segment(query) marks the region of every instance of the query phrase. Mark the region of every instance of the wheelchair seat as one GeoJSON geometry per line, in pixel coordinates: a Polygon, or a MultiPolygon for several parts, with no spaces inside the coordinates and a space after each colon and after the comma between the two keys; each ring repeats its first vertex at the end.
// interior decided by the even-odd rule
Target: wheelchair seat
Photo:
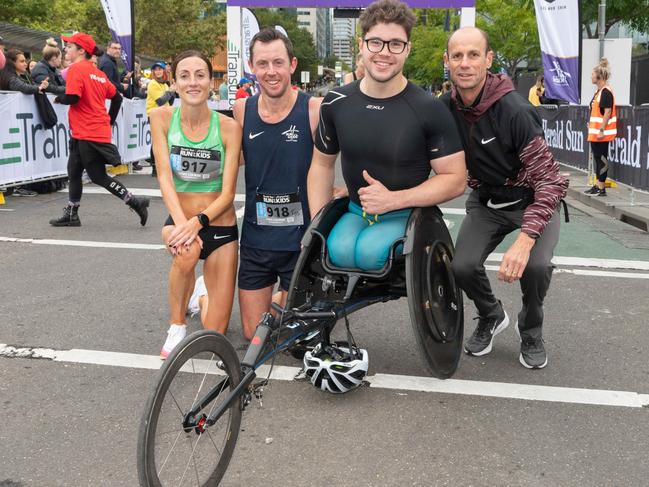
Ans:
{"type": "Polygon", "coordinates": [[[338,316],[348,315],[357,310],[372,304],[407,297],[411,322],[417,342],[433,375],[439,378],[449,378],[456,370],[461,352],[463,332],[463,310],[461,290],[456,286],[450,266],[454,250],[451,238],[440,211],[436,206],[413,209],[407,222],[405,236],[391,243],[387,261],[381,269],[371,271],[333,266],[329,258],[326,243],[333,226],[347,211],[349,198],[331,200],[313,219],[302,240],[302,250],[298,258],[288,291],[287,308],[300,311],[313,310],[336,310],[338,316]],[[396,252],[401,245],[403,250],[396,252]]]}

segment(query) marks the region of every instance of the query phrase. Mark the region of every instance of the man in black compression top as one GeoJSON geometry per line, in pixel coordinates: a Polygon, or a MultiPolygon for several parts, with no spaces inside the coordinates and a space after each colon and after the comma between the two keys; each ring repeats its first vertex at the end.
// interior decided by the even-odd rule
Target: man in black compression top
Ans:
{"type": "Polygon", "coordinates": [[[416,20],[411,10],[398,0],[380,0],[371,4],[359,18],[363,34],[358,43],[366,73],[364,79],[330,91],[322,103],[313,157],[307,180],[309,205],[312,217],[332,198],[335,160],[341,151],[343,175],[350,195],[349,213],[345,214],[332,231],[327,243],[332,263],[337,266],[376,270],[384,265],[390,243],[404,234],[409,208],[431,206],[451,199],[463,193],[466,183],[466,171],[461,142],[450,113],[444,105],[407,80],[401,72],[410,51],[409,35],[416,20]],[[431,166],[436,174],[430,179],[431,166]]]}

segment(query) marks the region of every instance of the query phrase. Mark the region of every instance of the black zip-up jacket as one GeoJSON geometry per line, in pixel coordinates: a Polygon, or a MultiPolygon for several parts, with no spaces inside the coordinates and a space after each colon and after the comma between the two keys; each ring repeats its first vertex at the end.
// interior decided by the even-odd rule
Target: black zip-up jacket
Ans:
{"type": "Polygon", "coordinates": [[[534,199],[524,211],[522,231],[534,238],[540,236],[566,193],[569,182],[559,174],[559,167],[545,141],[540,117],[534,107],[516,91],[508,77],[489,73],[482,93],[472,106],[464,107],[455,88],[441,98],[450,108],[458,128],[464,149],[469,176],[468,185],[474,189],[486,185],[497,188],[517,187],[532,189],[534,199]]]}
{"type": "Polygon", "coordinates": [[[125,91],[123,86],[122,86],[117,63],[116,59],[105,53],[100,57],[98,64],[98,69],[104,72],[111,83],[117,88],[118,92],[123,94],[125,91]]]}
{"type": "Polygon", "coordinates": [[[40,84],[46,77],[49,81],[49,85],[53,89],[50,91],[57,94],[61,94],[65,93],[65,81],[59,73],[57,69],[51,66],[46,60],[43,59],[38,62],[31,72],[31,76],[36,84],[40,84]]]}

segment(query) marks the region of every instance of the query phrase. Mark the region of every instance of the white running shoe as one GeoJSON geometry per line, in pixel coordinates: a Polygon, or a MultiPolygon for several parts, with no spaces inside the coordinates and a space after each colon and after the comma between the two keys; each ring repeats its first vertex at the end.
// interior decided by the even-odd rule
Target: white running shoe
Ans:
{"type": "Polygon", "coordinates": [[[178,325],[172,324],[167,332],[168,336],[161,350],[160,355],[161,359],[166,359],[168,356],[178,344],[180,342],[185,338],[187,333],[185,325],[178,325]]]}
{"type": "Polygon", "coordinates": [[[192,317],[200,312],[199,301],[199,297],[207,295],[207,290],[204,281],[203,274],[196,279],[194,290],[190,299],[188,307],[188,311],[192,317]]]}

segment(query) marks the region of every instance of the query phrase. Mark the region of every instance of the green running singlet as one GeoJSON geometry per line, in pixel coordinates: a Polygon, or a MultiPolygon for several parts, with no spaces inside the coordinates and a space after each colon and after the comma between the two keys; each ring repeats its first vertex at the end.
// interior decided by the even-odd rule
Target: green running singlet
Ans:
{"type": "Polygon", "coordinates": [[[205,138],[198,142],[189,141],[182,131],[180,120],[180,108],[176,108],[173,112],[167,137],[170,154],[170,163],[175,187],[177,192],[221,192],[222,186],[223,168],[225,153],[221,138],[218,112],[212,111],[209,130],[205,138]]]}

